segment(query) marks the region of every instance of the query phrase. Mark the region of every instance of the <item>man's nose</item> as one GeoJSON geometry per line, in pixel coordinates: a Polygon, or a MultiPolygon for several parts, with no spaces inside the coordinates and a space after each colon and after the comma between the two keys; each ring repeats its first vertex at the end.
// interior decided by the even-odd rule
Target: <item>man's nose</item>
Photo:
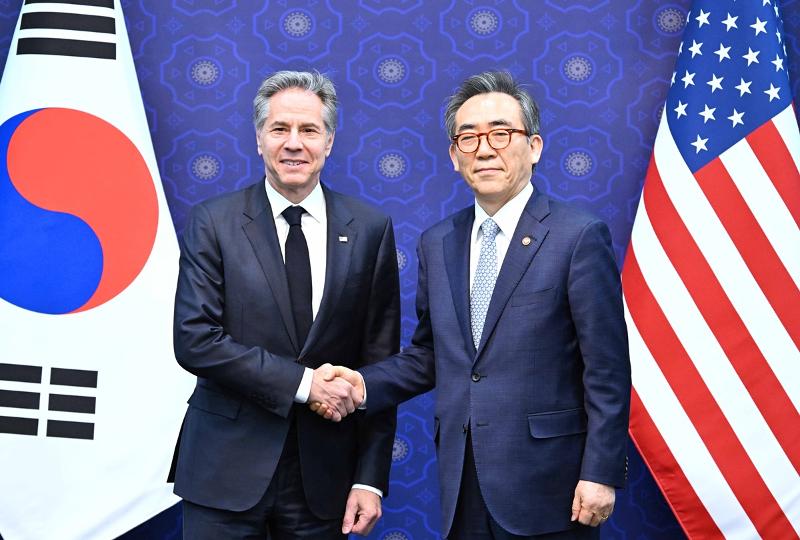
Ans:
{"type": "Polygon", "coordinates": [[[299,130],[295,129],[290,129],[287,139],[285,143],[285,147],[292,149],[298,149],[302,147],[302,143],[300,135],[299,130]]]}
{"type": "Polygon", "coordinates": [[[488,134],[484,134],[479,136],[479,140],[478,147],[475,152],[477,158],[483,158],[492,157],[496,154],[496,150],[489,145],[488,138],[488,134]]]}

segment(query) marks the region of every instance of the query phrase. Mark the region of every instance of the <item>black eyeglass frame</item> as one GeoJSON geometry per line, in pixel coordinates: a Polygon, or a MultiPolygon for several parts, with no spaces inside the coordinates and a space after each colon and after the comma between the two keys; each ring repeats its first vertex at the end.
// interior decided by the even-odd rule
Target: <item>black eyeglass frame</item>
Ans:
{"type": "Polygon", "coordinates": [[[480,138],[486,136],[487,143],[493,150],[500,150],[506,148],[510,145],[511,137],[514,133],[521,133],[526,136],[530,136],[525,129],[509,128],[496,128],[485,132],[466,132],[460,133],[452,137],[453,144],[463,153],[467,154],[477,152],[480,146],[480,138]],[[494,146],[491,141],[490,134],[500,131],[508,133],[508,141],[506,145],[499,147],[494,146]],[[462,137],[468,135],[477,137],[478,142],[474,150],[468,151],[461,148],[459,141],[462,137]]]}

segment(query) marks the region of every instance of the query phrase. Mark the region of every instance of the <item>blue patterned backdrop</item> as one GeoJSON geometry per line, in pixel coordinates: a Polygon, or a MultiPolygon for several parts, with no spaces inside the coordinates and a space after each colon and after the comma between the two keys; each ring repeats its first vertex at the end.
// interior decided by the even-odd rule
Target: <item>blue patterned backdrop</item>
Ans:
{"type": "MultiPolygon", "coordinates": [[[[334,189],[361,197],[379,206],[394,218],[402,285],[404,344],[414,328],[415,246],[420,232],[450,213],[471,203],[470,192],[451,166],[441,117],[445,99],[466,76],[488,69],[507,69],[526,85],[540,103],[545,150],[535,180],[537,188],[591,210],[609,223],[620,264],[625,250],[690,0],[279,0],[267,1],[239,0],[122,0],[155,151],[176,230],[183,229],[190,206],[207,198],[257,182],[263,173],[250,117],[252,98],[261,80],[274,70],[316,68],[332,77],[341,97],[340,128],[322,179],[334,189]]],[[[369,538],[384,540],[438,539],[438,503],[435,454],[431,438],[434,395],[424,395],[400,407],[389,495],[384,504],[384,517],[369,538]]],[[[629,488],[619,492],[616,511],[601,533],[604,539],[675,539],[684,536],[635,448],[630,446],[629,488]]],[[[174,507],[124,536],[125,540],[180,538],[181,514],[174,507]]],[[[797,73],[800,1],[783,2],[791,73],[797,73]]],[[[22,0],[0,0],[0,58],[4,62],[22,0]]]]}

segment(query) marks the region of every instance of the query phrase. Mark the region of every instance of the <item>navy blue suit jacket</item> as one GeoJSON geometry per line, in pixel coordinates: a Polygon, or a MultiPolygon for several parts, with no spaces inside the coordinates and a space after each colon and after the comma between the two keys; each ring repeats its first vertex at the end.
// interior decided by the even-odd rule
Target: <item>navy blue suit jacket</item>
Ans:
{"type": "Polygon", "coordinates": [[[621,487],[626,477],[626,448],[630,392],[630,369],[619,277],[606,224],[536,192],[532,195],[523,212],[498,275],[479,347],[474,349],[470,327],[469,288],[469,256],[474,207],[466,208],[427,230],[420,239],[417,308],[419,322],[410,347],[387,360],[361,369],[368,391],[367,410],[375,413],[436,386],[435,430],[443,517],[442,534],[447,536],[453,520],[462,474],[467,427],[471,430],[478,479],[488,511],[505,530],[521,536],[570,529],[571,503],[579,478],[621,487]]]}
{"type": "Polygon", "coordinates": [[[306,496],[311,510],[322,519],[341,518],[352,483],[368,484],[387,492],[396,415],[393,409],[369,419],[361,412],[333,424],[293,401],[305,367],[315,368],[326,362],[345,363],[355,368],[397,352],[399,343],[399,280],[391,219],[353,198],[324,189],[327,211],[327,262],[323,299],[304,347],[297,342],[281,250],[263,181],[247,188],[195,206],[183,236],[175,309],[174,340],[176,357],[180,365],[197,376],[197,386],[190,399],[176,455],[175,493],[196,504],[234,511],[248,510],[260,500],[271,480],[283,448],[292,409],[297,420],[300,458],[306,496]]]}

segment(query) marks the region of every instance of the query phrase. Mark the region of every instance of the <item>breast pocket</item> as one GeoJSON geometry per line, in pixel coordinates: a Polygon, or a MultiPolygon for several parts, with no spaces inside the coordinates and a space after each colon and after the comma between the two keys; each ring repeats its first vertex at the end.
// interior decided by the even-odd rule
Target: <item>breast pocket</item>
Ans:
{"type": "Polygon", "coordinates": [[[525,291],[514,294],[510,300],[510,305],[516,307],[534,305],[551,302],[556,298],[557,287],[550,287],[550,288],[533,291],[525,291]]]}

